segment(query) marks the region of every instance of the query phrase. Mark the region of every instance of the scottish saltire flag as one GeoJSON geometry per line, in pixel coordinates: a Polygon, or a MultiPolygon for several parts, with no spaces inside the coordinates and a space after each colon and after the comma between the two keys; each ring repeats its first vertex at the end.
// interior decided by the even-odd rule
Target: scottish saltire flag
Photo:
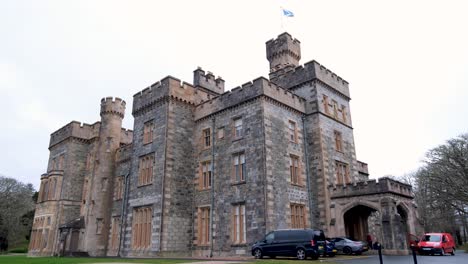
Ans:
{"type": "Polygon", "coordinates": [[[287,10],[283,8],[282,11],[283,9],[283,15],[287,17],[294,17],[294,13],[292,11],[288,10],[287,10]]]}

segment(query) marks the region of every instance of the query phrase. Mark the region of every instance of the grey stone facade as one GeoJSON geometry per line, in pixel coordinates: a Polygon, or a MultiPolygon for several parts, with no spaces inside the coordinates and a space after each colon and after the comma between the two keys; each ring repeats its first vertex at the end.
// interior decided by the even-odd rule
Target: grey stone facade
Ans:
{"type": "Polygon", "coordinates": [[[349,101],[350,97],[348,83],[315,61],[300,66],[300,42],[284,32],[278,38],[267,42],[267,57],[270,62],[270,79],[261,77],[224,93],[224,80],[199,68],[194,71],[193,85],[169,76],[134,95],[132,112],[134,119],[133,131],[120,128],[125,111],[125,102],[120,99],[104,98],[101,103],[101,121],[91,125],[72,122],[51,135],[49,171],[42,176],[41,195],[55,178],[59,179],[55,191],[61,194],[37,203],[36,217],[51,217],[53,221],[47,226],[35,227],[43,235],[45,228],[49,229],[45,247],[31,243],[30,255],[88,254],[95,256],[148,257],[157,256],[214,256],[249,255],[249,245],[273,230],[293,227],[292,208],[302,208],[303,227],[321,228],[330,236],[371,233],[380,238],[389,249],[403,251],[407,245],[395,243],[395,237],[403,237],[405,232],[414,231],[416,216],[411,205],[411,187],[392,182],[400,187],[390,190],[383,188],[369,191],[372,183],[367,183],[368,177],[367,165],[356,159],[349,101]],[[144,227],[150,229],[148,246],[135,246],[136,212],[141,208],[151,211],[150,220],[144,227]],[[367,206],[370,216],[358,223],[345,223],[345,218],[360,206],[367,206]],[[151,157],[150,183],[139,184],[144,157],[151,157]],[[245,207],[244,224],[232,213],[245,207]],[[51,161],[64,154],[64,161],[59,170],[51,161]],[[350,227],[358,224],[367,227],[355,233],[350,227]],[[292,177],[291,162],[297,162],[296,177],[292,177]],[[203,177],[203,170],[210,166],[211,178],[203,177]],[[404,217],[407,225],[391,228],[399,221],[404,217]],[[245,229],[245,240],[239,238],[239,228],[245,229]],[[238,163],[243,163],[242,178],[236,168],[238,163]],[[152,132],[150,142],[145,137],[149,126],[152,132]],[[208,226],[201,223],[203,216],[209,218],[208,226]],[[388,236],[393,238],[385,243],[388,236]],[[337,133],[341,143],[337,143],[337,133]]]}

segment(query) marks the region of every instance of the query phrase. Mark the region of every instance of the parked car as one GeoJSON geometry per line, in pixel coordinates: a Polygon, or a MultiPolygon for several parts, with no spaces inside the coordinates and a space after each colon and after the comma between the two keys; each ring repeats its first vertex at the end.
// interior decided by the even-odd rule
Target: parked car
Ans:
{"type": "Polygon", "coordinates": [[[262,258],[264,256],[268,256],[273,258],[277,256],[294,256],[300,260],[304,260],[309,257],[315,260],[321,255],[323,255],[326,249],[325,238],[324,232],[321,230],[305,229],[289,229],[285,230],[276,230],[269,233],[261,240],[256,242],[252,245],[251,251],[253,256],[258,259],[262,258]]]}
{"type": "Polygon", "coordinates": [[[432,255],[435,254],[440,254],[442,257],[446,253],[450,253],[451,255],[455,255],[455,242],[451,234],[447,233],[426,233],[421,239],[418,244],[419,253],[423,255],[428,254],[432,255]]]}
{"type": "Polygon", "coordinates": [[[368,246],[367,243],[360,241],[356,241],[349,239],[345,237],[336,237],[331,239],[332,242],[334,242],[336,249],[337,247],[338,252],[341,252],[345,254],[350,254],[354,253],[358,255],[368,250],[368,246]]]}

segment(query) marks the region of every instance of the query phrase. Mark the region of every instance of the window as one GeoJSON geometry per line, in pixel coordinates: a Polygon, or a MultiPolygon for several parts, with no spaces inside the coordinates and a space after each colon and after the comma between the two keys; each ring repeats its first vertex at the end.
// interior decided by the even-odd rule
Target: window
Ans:
{"type": "Polygon", "coordinates": [[[343,105],[341,105],[341,112],[342,116],[342,120],[345,124],[347,122],[346,107],[343,105]]]}
{"type": "Polygon", "coordinates": [[[291,184],[300,185],[300,178],[299,161],[299,157],[292,155],[290,155],[290,180],[291,184]]]}
{"type": "Polygon", "coordinates": [[[56,158],[53,158],[51,161],[51,169],[49,170],[56,170],[56,164],[57,166],[56,162],[56,158]]]}
{"type": "Polygon", "coordinates": [[[42,194],[41,201],[46,201],[48,199],[49,187],[49,182],[48,180],[45,180],[43,181],[44,185],[43,192],[42,194]]]}
{"type": "Polygon", "coordinates": [[[233,175],[233,181],[236,182],[241,182],[245,181],[246,172],[245,161],[245,154],[243,153],[238,153],[233,155],[234,162],[233,175]]]}
{"type": "Polygon", "coordinates": [[[337,184],[346,184],[350,183],[349,167],[348,164],[342,162],[336,161],[335,160],[336,179],[337,184]]]}
{"type": "Polygon", "coordinates": [[[301,204],[295,204],[293,203],[290,205],[291,209],[291,228],[305,228],[305,206],[301,204]]]}
{"type": "Polygon", "coordinates": [[[96,218],[96,234],[102,234],[103,224],[103,219],[101,218],[96,218]]]}
{"type": "Polygon", "coordinates": [[[200,189],[207,189],[211,188],[212,176],[212,168],[211,161],[206,161],[201,163],[201,172],[199,185],[200,189]]]}
{"type": "Polygon", "coordinates": [[[238,119],[234,119],[234,138],[241,138],[243,135],[243,122],[242,118],[236,118],[238,119]]]}
{"type": "Polygon", "coordinates": [[[112,218],[111,237],[111,241],[110,245],[111,249],[115,249],[114,250],[118,248],[119,241],[120,225],[120,217],[118,216],[112,218]]]}
{"type": "Polygon", "coordinates": [[[44,229],[42,241],[42,248],[45,249],[47,247],[49,234],[49,229],[47,228],[48,229],[44,229]]]}
{"type": "Polygon", "coordinates": [[[49,187],[48,200],[53,200],[55,199],[56,187],[57,183],[57,179],[55,178],[51,178],[49,181],[49,187]]]}
{"type": "Polygon", "coordinates": [[[338,119],[338,103],[334,100],[332,100],[333,110],[333,114],[335,119],[338,119]]]}
{"type": "Polygon", "coordinates": [[[218,128],[218,139],[224,139],[224,127],[220,127],[222,128],[218,128]]]}
{"type": "Polygon", "coordinates": [[[141,186],[151,184],[153,180],[153,170],[154,156],[153,154],[149,154],[140,158],[140,165],[138,181],[138,185],[141,186]]]}
{"type": "Polygon", "coordinates": [[[209,128],[203,130],[203,144],[204,148],[207,148],[211,146],[211,129],[209,128]]]}
{"type": "Polygon", "coordinates": [[[93,159],[93,155],[90,153],[88,153],[87,158],[86,164],[86,168],[88,171],[91,167],[93,159]]]}
{"type": "Polygon", "coordinates": [[[198,236],[197,241],[199,246],[204,245],[208,245],[210,240],[209,234],[210,232],[210,217],[209,219],[210,213],[210,208],[208,207],[201,207],[199,208],[198,209],[198,236]]]}
{"type": "Polygon", "coordinates": [[[288,124],[289,126],[289,138],[290,142],[298,143],[297,142],[297,131],[296,122],[290,120],[288,124]]]}
{"type": "Polygon", "coordinates": [[[232,209],[232,242],[235,244],[245,244],[246,242],[246,229],[245,208],[245,204],[241,204],[237,205],[234,205],[232,209]]]}
{"type": "Polygon", "coordinates": [[[144,123],[143,136],[143,144],[147,144],[152,142],[153,140],[153,136],[154,126],[153,121],[149,121],[144,123]]]}
{"type": "Polygon", "coordinates": [[[119,200],[123,198],[124,181],[124,177],[121,176],[116,178],[116,181],[114,189],[114,200],[119,200]]]}
{"type": "Polygon", "coordinates": [[[133,214],[133,219],[132,242],[132,248],[136,249],[143,248],[147,248],[151,245],[152,223],[152,209],[149,207],[143,207],[134,209],[133,214]]]}
{"type": "Polygon", "coordinates": [[[334,131],[335,141],[335,147],[336,151],[343,152],[342,134],[342,133],[338,131],[334,131]]]}
{"type": "Polygon", "coordinates": [[[323,96],[323,105],[325,113],[327,114],[331,113],[329,111],[329,107],[328,96],[324,95],[323,96]]]}

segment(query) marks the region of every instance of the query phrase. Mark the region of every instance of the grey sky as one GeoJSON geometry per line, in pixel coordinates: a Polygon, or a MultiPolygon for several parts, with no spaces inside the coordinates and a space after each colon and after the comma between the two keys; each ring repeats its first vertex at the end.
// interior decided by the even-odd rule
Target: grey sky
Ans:
{"type": "Polygon", "coordinates": [[[402,175],[417,168],[426,151],[461,133],[467,132],[468,99],[468,18],[466,1],[273,1],[15,1],[0,2],[0,112],[1,130],[0,173],[38,186],[40,176],[46,169],[50,134],[72,120],[90,123],[99,120],[99,105],[101,97],[116,96],[126,99],[128,107],[123,126],[132,128],[131,106],[133,94],[168,75],[174,76],[191,83],[193,71],[198,65],[223,77],[229,89],[250,81],[259,76],[268,76],[268,65],[265,52],[265,42],[286,30],[301,41],[302,63],[315,59],[350,83],[352,115],[358,159],[368,163],[372,178],[389,174],[402,175]],[[281,26],[280,5],[294,12],[295,18],[284,18],[281,26]]]}

